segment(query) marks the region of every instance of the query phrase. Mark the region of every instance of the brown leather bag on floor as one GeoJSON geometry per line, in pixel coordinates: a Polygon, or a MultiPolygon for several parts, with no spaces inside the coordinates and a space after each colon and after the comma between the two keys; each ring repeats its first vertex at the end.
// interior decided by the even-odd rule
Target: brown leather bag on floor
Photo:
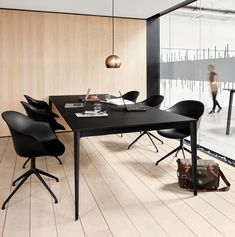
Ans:
{"type": "MultiPolygon", "coordinates": [[[[215,191],[213,190],[222,191],[227,191],[229,190],[231,185],[230,184],[220,169],[218,164],[213,160],[208,160],[198,159],[197,162],[197,166],[198,186],[198,190],[201,191],[215,191]],[[227,186],[219,189],[218,190],[219,185],[220,177],[221,177],[226,185],[227,186]]],[[[179,186],[191,190],[193,189],[192,168],[192,164],[191,159],[177,159],[178,167],[177,173],[179,186]]]]}

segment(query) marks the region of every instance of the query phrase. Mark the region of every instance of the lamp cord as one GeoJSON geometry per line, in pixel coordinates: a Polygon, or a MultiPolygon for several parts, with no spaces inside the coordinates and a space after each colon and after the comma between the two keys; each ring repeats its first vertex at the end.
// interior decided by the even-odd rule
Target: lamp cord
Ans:
{"type": "Polygon", "coordinates": [[[112,0],[112,54],[114,54],[114,0],[112,0]]]}

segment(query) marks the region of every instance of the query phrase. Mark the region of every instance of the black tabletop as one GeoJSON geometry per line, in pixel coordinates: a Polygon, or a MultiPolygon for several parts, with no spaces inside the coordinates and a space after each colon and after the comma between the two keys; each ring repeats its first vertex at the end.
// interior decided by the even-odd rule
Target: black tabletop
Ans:
{"type": "MultiPolygon", "coordinates": [[[[146,111],[131,112],[127,112],[124,108],[102,103],[102,111],[106,110],[109,116],[107,117],[79,118],[74,114],[78,112],[83,112],[86,110],[93,110],[93,102],[87,102],[85,108],[65,108],[65,103],[74,103],[78,102],[82,95],[64,95],[62,96],[50,96],[49,98],[59,111],[60,113],[73,131],[80,131],[82,136],[97,135],[126,132],[131,132],[143,130],[152,130],[165,128],[172,127],[184,127],[189,125],[187,124],[194,120],[194,119],[150,107],[147,107],[146,111]]],[[[104,95],[98,95],[100,99],[103,99],[104,95]]]]}

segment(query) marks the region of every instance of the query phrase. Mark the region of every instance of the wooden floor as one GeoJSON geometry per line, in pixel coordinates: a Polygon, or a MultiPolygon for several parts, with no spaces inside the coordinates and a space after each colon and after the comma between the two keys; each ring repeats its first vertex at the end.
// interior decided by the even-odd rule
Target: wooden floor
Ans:
{"type": "MultiPolygon", "coordinates": [[[[59,165],[56,159],[50,157],[38,159],[37,166],[59,177],[60,182],[46,179],[51,188],[59,199],[59,204],[54,204],[50,195],[34,176],[19,190],[10,202],[6,210],[0,210],[0,235],[6,237],[25,237],[29,236],[52,237],[75,237],[86,236],[90,237],[127,236],[152,236],[156,237],[173,236],[185,237],[196,236],[234,236],[235,228],[235,169],[232,167],[218,161],[222,169],[232,184],[231,190],[227,192],[214,192],[200,193],[195,198],[191,192],[178,188],[176,172],[176,159],[172,156],[155,167],[155,161],[176,146],[177,142],[173,140],[164,140],[164,145],[158,143],[159,153],[155,152],[147,137],[140,140],[131,150],[127,150],[127,146],[138,134],[126,134],[122,137],[116,135],[82,138],[80,181],[80,217],[79,221],[74,221],[74,192],[73,169],[73,138],[71,133],[60,134],[60,138],[66,145],[66,153],[61,157],[64,165],[59,165]]],[[[25,159],[17,157],[12,146],[12,140],[8,138],[0,138],[0,203],[2,203],[12,189],[10,182],[25,171],[22,166],[25,159]]],[[[200,153],[201,157],[208,158],[208,156],[200,153]]]]}

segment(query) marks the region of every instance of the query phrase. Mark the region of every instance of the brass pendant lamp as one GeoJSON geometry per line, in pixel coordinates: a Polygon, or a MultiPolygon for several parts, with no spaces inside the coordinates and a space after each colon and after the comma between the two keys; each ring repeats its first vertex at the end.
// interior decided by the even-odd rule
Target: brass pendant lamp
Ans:
{"type": "Polygon", "coordinates": [[[114,0],[112,0],[112,54],[107,57],[105,61],[105,64],[107,68],[120,68],[121,64],[121,60],[120,57],[114,54],[114,0]]]}

